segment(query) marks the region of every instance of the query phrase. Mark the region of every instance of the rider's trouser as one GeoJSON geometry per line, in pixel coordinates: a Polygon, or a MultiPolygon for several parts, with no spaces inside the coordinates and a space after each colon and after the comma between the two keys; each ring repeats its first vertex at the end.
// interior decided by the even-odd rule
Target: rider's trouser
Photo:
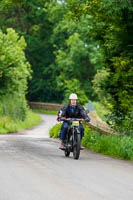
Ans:
{"type": "MultiPolygon", "coordinates": [[[[65,140],[68,128],[68,123],[67,122],[63,122],[63,124],[61,128],[60,135],[59,133],[59,138],[64,141],[65,140]]],[[[82,124],[79,124],[79,125],[81,132],[81,140],[84,135],[84,129],[82,124]]]]}

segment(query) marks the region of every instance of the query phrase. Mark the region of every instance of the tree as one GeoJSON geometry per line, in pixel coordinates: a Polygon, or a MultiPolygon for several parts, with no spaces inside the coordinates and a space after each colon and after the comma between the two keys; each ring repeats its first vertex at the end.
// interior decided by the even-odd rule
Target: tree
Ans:
{"type": "Polygon", "coordinates": [[[31,72],[29,63],[27,62],[25,57],[24,50],[26,46],[25,40],[22,36],[19,40],[19,38],[17,34],[13,29],[7,29],[7,34],[3,34],[1,30],[0,33],[0,75],[1,73],[0,80],[0,84],[1,86],[0,91],[0,95],[4,95],[8,93],[13,93],[11,94],[18,93],[21,95],[25,95],[25,93],[27,89],[27,79],[30,75],[30,71],[31,72]]]}
{"type": "Polygon", "coordinates": [[[56,101],[59,99],[60,93],[55,92],[56,81],[55,83],[56,70],[54,64],[55,57],[54,53],[54,48],[50,41],[51,34],[53,25],[48,19],[47,15],[46,6],[49,1],[35,0],[30,1],[26,0],[25,1],[13,0],[8,1],[2,1],[0,4],[0,10],[1,18],[0,25],[1,29],[5,32],[6,28],[10,27],[14,28],[19,35],[24,37],[26,41],[27,45],[25,52],[26,52],[26,56],[32,67],[33,72],[32,75],[33,78],[29,81],[29,91],[27,96],[29,100],[44,101],[56,101]]]}
{"type": "Polygon", "coordinates": [[[103,92],[106,99],[106,104],[111,103],[111,112],[110,120],[116,125],[123,128],[127,134],[129,131],[129,126],[132,131],[133,127],[131,129],[132,120],[131,120],[133,109],[133,52],[133,37],[132,39],[133,31],[133,5],[132,1],[128,1],[124,0],[120,1],[118,0],[114,0],[108,1],[103,0],[99,1],[88,1],[88,11],[93,17],[93,24],[92,28],[93,34],[93,38],[100,41],[100,45],[104,50],[106,72],[107,70],[108,74],[105,79],[101,81],[101,79],[97,80],[96,79],[97,76],[102,75],[102,71],[97,74],[94,81],[94,86],[98,85],[97,89],[101,91],[101,95],[103,92]]]}
{"type": "MultiPolygon", "coordinates": [[[[25,99],[25,95],[27,91],[27,80],[30,76],[31,71],[30,66],[26,59],[24,51],[26,45],[25,41],[23,37],[19,38],[18,34],[12,29],[7,29],[7,34],[4,34],[0,29],[0,87],[0,102],[3,102],[6,106],[6,101],[8,106],[10,103],[9,98],[11,101],[14,100],[14,110],[13,107],[9,109],[12,109],[11,113],[16,113],[15,116],[16,117],[20,118],[21,120],[25,118],[26,114],[27,106],[25,99]],[[3,101],[4,98],[4,103],[3,101]]],[[[10,112],[7,106],[7,108],[1,106],[0,113],[7,114],[10,112]]]]}
{"type": "Polygon", "coordinates": [[[101,101],[105,100],[106,105],[110,104],[112,119],[111,119],[114,123],[119,125],[124,124],[131,129],[131,127],[128,122],[132,121],[131,118],[133,110],[132,103],[133,105],[133,41],[133,6],[133,2],[129,0],[101,0],[97,1],[93,0],[84,0],[79,2],[79,0],[73,0],[69,6],[69,0],[67,1],[70,9],[66,16],[70,19],[71,18],[75,21],[80,21],[81,17],[87,15],[91,16],[91,22],[89,25],[89,30],[91,34],[92,39],[98,43],[99,47],[102,51],[104,58],[104,68],[97,72],[93,82],[94,83],[94,87],[99,96],[101,101]],[[78,5],[82,4],[82,6],[78,5]]]}
{"type": "MultiPolygon", "coordinates": [[[[84,17],[85,16],[81,17],[79,21],[73,21],[67,18],[66,15],[68,11],[68,9],[65,5],[65,13],[62,18],[61,18],[57,21],[55,9],[56,7],[52,8],[51,10],[51,5],[48,11],[49,15],[49,17],[52,21],[54,24],[53,33],[51,37],[53,43],[55,48],[56,62],[56,66],[58,77],[56,78],[58,87],[60,85],[62,86],[57,89],[61,91],[64,95],[65,85],[63,85],[64,81],[63,79],[68,80],[75,78],[79,80],[81,85],[81,89],[83,89],[88,97],[94,99],[94,94],[91,86],[91,82],[97,70],[103,67],[103,59],[102,53],[97,42],[93,42],[90,31],[88,27],[91,23],[91,16],[88,15],[84,17]],[[51,16],[53,16],[53,11],[56,17],[51,19],[51,16]]],[[[59,6],[61,7],[63,5],[57,5],[58,12],[59,14],[59,6]]]]}

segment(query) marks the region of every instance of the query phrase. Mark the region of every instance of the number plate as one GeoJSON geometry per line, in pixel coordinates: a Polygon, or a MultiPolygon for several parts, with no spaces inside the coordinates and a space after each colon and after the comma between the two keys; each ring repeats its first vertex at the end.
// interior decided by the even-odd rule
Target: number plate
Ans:
{"type": "Polygon", "coordinates": [[[72,124],[74,126],[79,126],[79,121],[73,121],[72,124]]]}

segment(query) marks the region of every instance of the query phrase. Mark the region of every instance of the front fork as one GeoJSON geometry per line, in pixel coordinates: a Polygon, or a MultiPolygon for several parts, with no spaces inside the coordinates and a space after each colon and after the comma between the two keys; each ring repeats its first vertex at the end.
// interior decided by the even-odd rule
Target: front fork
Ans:
{"type": "Polygon", "coordinates": [[[68,134],[70,134],[70,135],[67,135],[66,142],[66,148],[72,150],[73,150],[73,147],[77,145],[77,134],[80,134],[80,128],[78,127],[72,127],[72,131],[71,129],[72,133],[71,135],[70,133],[68,129],[68,134]]]}
{"type": "Polygon", "coordinates": [[[73,146],[76,146],[77,144],[77,134],[80,134],[80,128],[78,127],[79,128],[75,127],[77,128],[73,127],[72,132],[73,142],[73,146]]]}

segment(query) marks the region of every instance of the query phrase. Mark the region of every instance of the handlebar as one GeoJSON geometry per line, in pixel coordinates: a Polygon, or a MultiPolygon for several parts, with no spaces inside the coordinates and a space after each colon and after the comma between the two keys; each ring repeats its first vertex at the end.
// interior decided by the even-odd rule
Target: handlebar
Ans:
{"type": "Polygon", "coordinates": [[[79,118],[68,118],[62,117],[61,116],[60,121],[85,121],[85,119],[79,118]]]}

